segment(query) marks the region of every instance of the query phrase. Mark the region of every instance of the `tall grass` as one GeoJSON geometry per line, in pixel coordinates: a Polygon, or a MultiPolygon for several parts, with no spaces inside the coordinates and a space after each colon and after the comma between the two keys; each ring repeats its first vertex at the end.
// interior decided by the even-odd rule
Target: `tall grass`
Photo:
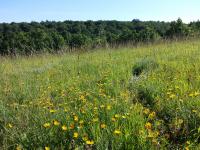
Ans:
{"type": "Polygon", "coordinates": [[[0,63],[0,149],[99,149],[179,149],[198,148],[199,139],[200,107],[199,97],[200,93],[199,86],[200,88],[200,41],[188,41],[143,46],[136,48],[123,48],[115,50],[102,50],[80,54],[48,55],[43,55],[35,57],[1,58],[0,63]]]}

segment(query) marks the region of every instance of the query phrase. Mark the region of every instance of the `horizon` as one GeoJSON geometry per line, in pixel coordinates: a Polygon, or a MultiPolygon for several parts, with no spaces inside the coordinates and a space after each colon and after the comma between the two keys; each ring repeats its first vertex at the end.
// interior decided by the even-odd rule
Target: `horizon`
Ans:
{"type": "Polygon", "coordinates": [[[178,21],[176,20],[180,19],[182,20],[184,24],[188,24],[192,22],[194,22],[200,21],[200,19],[191,21],[191,22],[185,22],[181,19],[183,18],[178,17],[177,19],[168,21],[158,20],[142,20],[138,18],[134,18],[131,20],[111,20],[113,19],[107,20],[60,20],[62,21],[58,20],[48,20],[34,21],[36,20],[28,21],[20,21],[4,22],[0,22],[0,24],[4,24],[5,22],[5,24],[18,23],[30,23],[35,22],[39,23],[44,22],[63,22],[67,21],[78,22],[84,22],[91,21],[95,22],[102,21],[110,21],[125,22],[132,22],[133,20],[137,20],[143,22],[162,22],[169,23],[174,21],[178,21]]]}
{"type": "Polygon", "coordinates": [[[18,0],[14,1],[3,1],[0,7],[0,12],[2,16],[0,18],[0,23],[9,23],[14,22],[18,23],[23,22],[29,22],[56,21],[64,21],[68,20],[73,21],[89,21],[87,20],[98,21],[100,20],[105,21],[109,21],[113,20],[120,21],[131,21],[134,19],[138,19],[142,21],[160,21],[169,22],[174,21],[181,17],[184,23],[189,23],[194,21],[198,21],[200,18],[198,15],[200,14],[198,7],[200,5],[200,1],[196,0],[190,0],[192,1],[184,0],[175,0],[177,1],[170,0],[162,2],[159,0],[150,1],[144,0],[139,1],[133,0],[126,0],[117,2],[113,0],[108,1],[104,0],[98,1],[87,0],[83,1],[79,0],[67,0],[69,1],[63,0],[56,1],[50,0],[45,0],[41,1],[37,0],[29,0],[27,3],[27,0],[18,0]]]}
{"type": "Polygon", "coordinates": [[[5,23],[5,24],[18,23],[30,23],[35,22],[39,23],[44,22],[63,22],[67,21],[78,22],[85,22],[90,21],[94,22],[103,21],[110,21],[125,22],[132,22],[133,20],[137,20],[143,22],[162,22],[169,23],[174,21],[178,21],[176,20],[180,19],[182,20],[184,24],[188,24],[192,22],[195,22],[200,21],[199,19],[197,20],[196,20],[189,22],[185,22],[181,19],[183,18],[178,17],[180,18],[178,18],[174,20],[169,21],[155,20],[143,20],[136,18],[138,19],[134,19],[134,18],[131,20],[111,20],[113,19],[107,20],[61,20],[63,21],[55,20],[48,20],[34,21],[35,20],[29,21],[20,21],[6,22],[0,22],[0,24],[4,24],[5,23]]]}

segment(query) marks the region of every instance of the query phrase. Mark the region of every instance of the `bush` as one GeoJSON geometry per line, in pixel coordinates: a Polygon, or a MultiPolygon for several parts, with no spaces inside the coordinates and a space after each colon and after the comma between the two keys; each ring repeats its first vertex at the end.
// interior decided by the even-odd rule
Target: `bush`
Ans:
{"type": "Polygon", "coordinates": [[[139,75],[143,73],[141,72],[146,72],[154,70],[157,66],[158,68],[158,63],[153,60],[154,59],[149,58],[145,58],[145,59],[140,60],[136,62],[132,69],[132,74],[135,76],[139,76],[139,75]]]}

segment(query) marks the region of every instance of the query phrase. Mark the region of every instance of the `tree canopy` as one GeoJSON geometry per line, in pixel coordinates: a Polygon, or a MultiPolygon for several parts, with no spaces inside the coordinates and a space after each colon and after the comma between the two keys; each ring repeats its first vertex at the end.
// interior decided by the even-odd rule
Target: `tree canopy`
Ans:
{"type": "Polygon", "coordinates": [[[175,38],[183,38],[193,36],[199,36],[200,30],[200,23],[199,21],[188,24],[184,24],[181,19],[171,22],[142,21],[135,19],[131,21],[66,21],[62,22],[48,21],[37,23],[39,22],[24,23],[26,22],[18,23],[0,23],[0,55],[8,55],[23,54],[28,55],[33,53],[50,52],[56,52],[61,50],[66,51],[73,49],[78,49],[80,50],[88,48],[95,48],[104,47],[108,45],[117,45],[129,43],[135,44],[139,42],[152,42],[160,39],[175,38]]]}

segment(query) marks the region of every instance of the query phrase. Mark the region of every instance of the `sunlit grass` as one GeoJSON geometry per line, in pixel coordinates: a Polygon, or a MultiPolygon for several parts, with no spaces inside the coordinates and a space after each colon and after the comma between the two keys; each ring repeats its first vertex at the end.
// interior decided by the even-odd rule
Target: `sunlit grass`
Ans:
{"type": "Polygon", "coordinates": [[[0,58],[0,145],[0,149],[75,149],[146,149],[161,149],[168,148],[174,149],[178,148],[185,149],[196,147],[199,141],[200,105],[199,99],[200,93],[200,41],[191,41],[189,42],[179,42],[142,46],[138,48],[130,48],[114,50],[101,50],[94,52],[58,55],[45,55],[29,57],[9,58],[0,58]],[[133,74],[135,68],[140,70],[139,74],[133,74]]]}

